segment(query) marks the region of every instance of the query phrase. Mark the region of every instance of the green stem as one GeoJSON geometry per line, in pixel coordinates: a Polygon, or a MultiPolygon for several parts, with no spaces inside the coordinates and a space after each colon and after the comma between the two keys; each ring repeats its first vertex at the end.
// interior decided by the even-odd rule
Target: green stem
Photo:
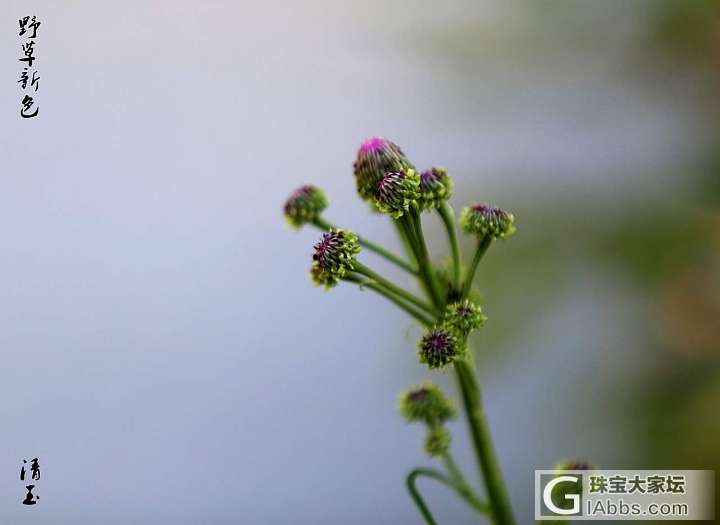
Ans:
{"type": "Polygon", "coordinates": [[[470,500],[466,495],[464,488],[459,485],[457,480],[442,473],[434,469],[426,468],[416,468],[409,472],[406,478],[406,486],[412,498],[421,514],[428,525],[436,525],[434,518],[416,486],[416,482],[419,477],[425,477],[439,482],[454,491],[464,499],[475,509],[482,514],[489,515],[489,509],[486,503],[482,502],[472,494],[470,500]]]}
{"type": "Polygon", "coordinates": [[[492,511],[489,504],[479,498],[474,492],[470,486],[466,481],[461,471],[451,456],[450,452],[446,452],[442,457],[444,463],[447,469],[454,481],[457,492],[467,503],[479,512],[488,516],[492,516],[492,511]]]}
{"type": "Polygon", "coordinates": [[[454,488],[452,480],[443,474],[432,469],[422,468],[416,468],[409,472],[406,478],[406,485],[411,497],[418,508],[425,521],[429,525],[437,525],[429,509],[416,486],[416,481],[418,477],[423,476],[437,481],[449,487],[454,488]]]}
{"type": "Polygon", "coordinates": [[[416,261],[414,250],[405,232],[402,224],[400,221],[390,218],[391,221],[396,229],[396,230],[404,248],[406,254],[410,257],[411,261],[416,261]]]}
{"type": "Polygon", "coordinates": [[[389,281],[358,261],[355,261],[353,270],[371,279],[394,294],[411,303],[432,315],[436,314],[435,310],[429,305],[425,303],[420,299],[389,281]]]}
{"type": "MultiPolygon", "coordinates": [[[[413,275],[418,276],[418,271],[416,267],[379,245],[374,243],[363,237],[357,236],[360,245],[372,251],[413,275]]],[[[314,225],[320,229],[325,231],[336,227],[336,226],[320,217],[318,217],[313,222],[314,225]]]]}
{"type": "Polygon", "coordinates": [[[427,277],[425,265],[421,256],[421,251],[417,241],[417,237],[411,222],[407,214],[395,220],[395,221],[399,228],[403,233],[403,237],[407,240],[413,259],[418,262],[419,273],[418,277],[419,277],[420,284],[427,296],[433,301],[432,295],[427,277]]]}
{"type": "Polygon", "coordinates": [[[515,525],[509,499],[493,447],[492,441],[482,407],[479,388],[474,371],[466,361],[461,359],[454,362],[454,367],[457,376],[465,411],[467,416],[477,460],[482,473],[496,525],[515,525]]]}
{"type": "Polygon", "coordinates": [[[471,290],[474,277],[478,264],[489,247],[493,240],[491,236],[485,236],[480,239],[472,261],[467,271],[463,287],[462,296],[463,299],[467,298],[471,290]]]}
{"type": "Polygon", "coordinates": [[[451,248],[453,263],[453,286],[456,291],[460,289],[460,251],[456,233],[454,214],[450,206],[444,201],[437,210],[445,226],[448,236],[451,248]]]}
{"type": "Polygon", "coordinates": [[[433,320],[411,306],[402,301],[400,298],[390,292],[374,281],[365,279],[356,274],[351,273],[346,275],[345,280],[359,284],[360,286],[369,288],[380,294],[392,302],[417,320],[426,327],[431,327],[433,324],[433,320]]]}
{"type": "Polygon", "coordinates": [[[409,211],[397,219],[398,224],[402,226],[404,232],[412,248],[415,259],[418,263],[418,268],[420,275],[420,284],[427,295],[438,310],[442,312],[442,306],[433,290],[430,280],[430,275],[427,262],[423,255],[420,239],[409,211]]]}
{"type": "Polygon", "coordinates": [[[408,245],[411,251],[411,254],[414,260],[418,262],[420,276],[422,276],[422,260],[420,256],[420,251],[414,230],[410,221],[407,215],[404,215],[397,219],[394,220],[403,233],[404,238],[408,241],[408,245]]]}
{"type": "Polygon", "coordinates": [[[416,209],[411,211],[411,219],[414,228],[426,271],[426,277],[428,281],[433,300],[438,308],[442,311],[445,305],[445,302],[441,292],[435,271],[431,263],[424,236],[422,227],[422,223],[419,212],[416,209]]]}

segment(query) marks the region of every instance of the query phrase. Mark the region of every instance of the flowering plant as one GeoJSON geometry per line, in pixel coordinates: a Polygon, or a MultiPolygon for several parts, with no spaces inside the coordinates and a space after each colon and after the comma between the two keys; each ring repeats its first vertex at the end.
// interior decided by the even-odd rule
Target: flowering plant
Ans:
{"type": "Polygon", "coordinates": [[[465,233],[475,236],[477,243],[471,262],[463,272],[456,230],[456,217],[448,202],[452,195],[452,181],[447,172],[440,166],[418,173],[400,147],[385,138],[374,137],[365,141],[359,149],[353,166],[358,195],[393,220],[406,252],[404,258],[352,232],[337,227],[322,216],[328,202],[323,190],[311,185],[301,186],[287,200],[284,211],[289,224],[296,229],[310,223],[322,230],[322,236],[315,245],[310,272],[314,283],[328,290],[342,282],[355,284],[374,291],[404,310],[424,328],[425,332],[417,346],[418,361],[433,370],[452,369],[456,375],[464,415],[467,420],[479,470],[485,484],[485,496],[481,497],[468,482],[450,452],[451,435],[444,424],[457,416],[456,409],[436,384],[425,383],[412,387],[401,396],[400,411],[408,422],[419,422],[427,427],[424,447],[429,456],[440,460],[445,469],[417,468],[410,471],[406,479],[408,491],[426,522],[431,525],[437,523],[415,484],[418,478],[425,477],[438,481],[457,493],[470,507],[497,525],[514,524],[513,514],[484,413],[472,354],[467,348],[469,335],[483,326],[486,318],[477,302],[473,282],[477,266],[494,240],[507,238],[515,231],[513,214],[483,203],[465,207],[458,222],[465,233]],[[447,232],[453,268],[448,272],[432,263],[429,257],[422,226],[421,212],[437,212],[447,232]],[[417,279],[423,294],[418,296],[385,278],[358,260],[362,248],[373,251],[417,279]]]}

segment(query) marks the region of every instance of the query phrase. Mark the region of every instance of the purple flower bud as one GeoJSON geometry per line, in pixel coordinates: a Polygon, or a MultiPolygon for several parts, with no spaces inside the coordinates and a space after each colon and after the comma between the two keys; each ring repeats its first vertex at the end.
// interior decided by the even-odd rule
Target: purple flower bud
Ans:
{"type": "Polygon", "coordinates": [[[420,204],[423,210],[430,210],[438,207],[452,196],[452,181],[445,169],[438,167],[433,168],[425,171],[420,174],[420,191],[421,189],[420,204]]]}
{"type": "Polygon", "coordinates": [[[456,358],[464,353],[464,349],[454,334],[449,330],[442,327],[435,327],[424,335],[418,345],[418,353],[421,363],[426,363],[430,369],[442,368],[454,361],[456,358]]]}
{"type": "Polygon", "coordinates": [[[456,413],[452,404],[444,395],[438,386],[432,383],[425,383],[414,386],[403,393],[400,399],[400,410],[402,414],[408,422],[413,422],[420,421],[431,425],[440,424],[455,417],[456,413]]]}
{"type": "Polygon", "coordinates": [[[353,166],[357,189],[358,193],[363,200],[370,201],[375,197],[377,186],[387,172],[406,171],[414,168],[399,146],[389,140],[379,137],[371,137],[363,142],[358,151],[356,160],[353,166]]]}
{"type": "Polygon", "coordinates": [[[400,171],[387,172],[377,185],[376,195],[376,206],[381,212],[390,214],[394,218],[399,218],[410,210],[411,207],[417,205],[420,195],[419,186],[420,184],[419,177],[413,169],[406,172],[400,171]]]}
{"type": "Polygon", "coordinates": [[[299,228],[306,223],[314,221],[324,210],[327,206],[327,198],[324,192],[318,187],[311,185],[304,185],[295,190],[288,199],[284,207],[284,213],[289,224],[294,228],[299,228]]]}
{"type": "Polygon", "coordinates": [[[466,233],[481,236],[490,236],[494,238],[504,238],[511,235],[515,231],[513,215],[499,208],[485,204],[479,204],[464,208],[459,221],[461,226],[466,233]]]}
{"type": "Polygon", "coordinates": [[[322,234],[320,240],[315,244],[311,272],[311,276],[315,284],[324,286],[327,290],[334,286],[345,276],[347,271],[354,268],[356,256],[360,250],[357,237],[352,232],[336,228],[322,234]]]}

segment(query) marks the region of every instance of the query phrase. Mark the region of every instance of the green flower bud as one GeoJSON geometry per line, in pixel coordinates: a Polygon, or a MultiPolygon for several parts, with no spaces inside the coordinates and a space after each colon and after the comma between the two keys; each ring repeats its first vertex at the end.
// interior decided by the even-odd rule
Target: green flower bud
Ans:
{"type": "Polygon", "coordinates": [[[360,250],[357,237],[350,231],[336,228],[322,234],[319,241],[315,244],[311,272],[311,276],[314,283],[319,286],[323,285],[327,290],[333,287],[345,276],[347,271],[354,268],[356,257],[360,250]]]}
{"type": "Polygon", "coordinates": [[[462,355],[465,349],[452,331],[442,326],[436,326],[425,334],[418,344],[418,353],[420,362],[427,364],[430,369],[435,369],[442,368],[451,363],[458,357],[462,355]]]}
{"type": "Polygon", "coordinates": [[[443,394],[439,387],[432,383],[424,383],[412,387],[402,394],[400,401],[400,412],[408,422],[423,422],[429,425],[441,424],[448,420],[455,418],[456,413],[455,409],[451,403],[443,394]]]}
{"type": "Polygon", "coordinates": [[[284,207],[284,213],[288,222],[293,228],[298,229],[306,223],[315,221],[325,209],[328,203],[325,193],[318,187],[311,185],[304,185],[294,191],[287,200],[284,207]]]}
{"type": "Polygon", "coordinates": [[[452,196],[452,181],[444,168],[440,167],[433,167],[432,169],[425,171],[420,174],[420,188],[421,192],[420,201],[420,205],[423,210],[430,210],[438,207],[452,196]]]}
{"type": "Polygon", "coordinates": [[[460,218],[460,224],[465,233],[481,236],[490,236],[494,238],[504,238],[509,236],[516,230],[513,225],[514,219],[513,215],[504,211],[499,208],[483,204],[479,204],[473,206],[464,208],[460,218]]]}
{"type": "Polygon", "coordinates": [[[472,331],[481,327],[487,318],[482,312],[481,307],[469,300],[465,300],[451,304],[447,306],[444,319],[444,325],[462,335],[466,336],[472,331]]]}
{"type": "Polygon", "coordinates": [[[417,205],[420,195],[420,181],[419,176],[411,169],[406,172],[401,171],[387,172],[377,186],[376,197],[376,206],[381,212],[386,213],[397,219],[409,211],[411,207],[417,205]]]}
{"type": "Polygon", "coordinates": [[[389,140],[379,137],[372,137],[363,142],[357,153],[357,157],[353,166],[357,189],[358,193],[363,200],[370,201],[374,199],[378,185],[387,172],[406,171],[414,168],[399,146],[389,140]]]}
{"type": "Polygon", "coordinates": [[[430,427],[424,443],[424,449],[430,457],[436,457],[445,454],[449,449],[451,441],[451,435],[444,427],[440,426],[430,427]]]}

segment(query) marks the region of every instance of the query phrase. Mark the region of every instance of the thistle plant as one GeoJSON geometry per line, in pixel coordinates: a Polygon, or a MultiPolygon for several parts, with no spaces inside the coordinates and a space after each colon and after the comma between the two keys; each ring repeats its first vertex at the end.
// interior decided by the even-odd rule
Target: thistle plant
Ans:
{"type": "Polygon", "coordinates": [[[402,172],[415,169],[397,144],[380,137],[372,137],[363,142],[358,151],[356,160],[353,166],[357,191],[362,200],[373,202],[380,182],[387,172],[402,172]]]}
{"type": "Polygon", "coordinates": [[[464,337],[466,337],[473,331],[482,327],[487,318],[484,316],[480,307],[472,301],[466,299],[451,304],[447,306],[444,318],[444,324],[447,328],[464,337]]]}
{"type": "Polygon", "coordinates": [[[423,336],[418,344],[418,350],[419,362],[425,364],[431,369],[438,369],[443,368],[464,355],[464,344],[459,338],[460,334],[452,330],[448,326],[440,325],[434,327],[423,336]]]}
{"type": "Polygon", "coordinates": [[[454,492],[475,511],[495,525],[514,525],[513,514],[484,413],[472,352],[467,348],[471,334],[482,327],[487,319],[478,303],[478,294],[473,283],[477,267],[493,241],[507,238],[515,231],[513,215],[494,206],[477,204],[465,207],[458,221],[449,203],[453,190],[452,180],[444,168],[435,167],[419,173],[398,145],[382,137],[372,137],[361,144],[353,167],[357,194],[377,211],[387,215],[396,229],[406,253],[399,255],[351,231],[338,227],[324,216],[328,201],[323,190],[311,185],[300,186],[287,200],[283,211],[288,222],[295,230],[310,224],[323,232],[315,245],[310,268],[311,280],[328,291],[343,282],[373,291],[403,310],[423,328],[424,332],[417,345],[418,362],[430,371],[451,370],[456,377],[463,414],[467,421],[478,470],[484,486],[482,494],[467,481],[463,472],[451,455],[452,437],[448,424],[458,416],[455,406],[434,383],[427,382],[414,386],[401,395],[400,412],[409,423],[421,423],[427,431],[423,446],[428,456],[441,462],[441,468],[416,468],[407,473],[406,484],[410,495],[426,523],[433,525],[436,521],[416,485],[417,479],[424,477],[439,482],[454,492]],[[449,269],[430,260],[422,222],[423,212],[436,213],[444,225],[452,261],[449,269]],[[387,279],[361,261],[364,249],[370,250],[404,271],[417,283],[420,291],[411,291],[387,279]],[[458,222],[462,231],[476,238],[474,254],[464,271],[456,230],[458,222]]]}
{"type": "Polygon", "coordinates": [[[327,206],[328,202],[325,194],[321,189],[311,185],[304,185],[294,191],[287,201],[284,208],[285,215],[290,226],[297,229],[301,228],[306,223],[316,221],[327,206]]]}

